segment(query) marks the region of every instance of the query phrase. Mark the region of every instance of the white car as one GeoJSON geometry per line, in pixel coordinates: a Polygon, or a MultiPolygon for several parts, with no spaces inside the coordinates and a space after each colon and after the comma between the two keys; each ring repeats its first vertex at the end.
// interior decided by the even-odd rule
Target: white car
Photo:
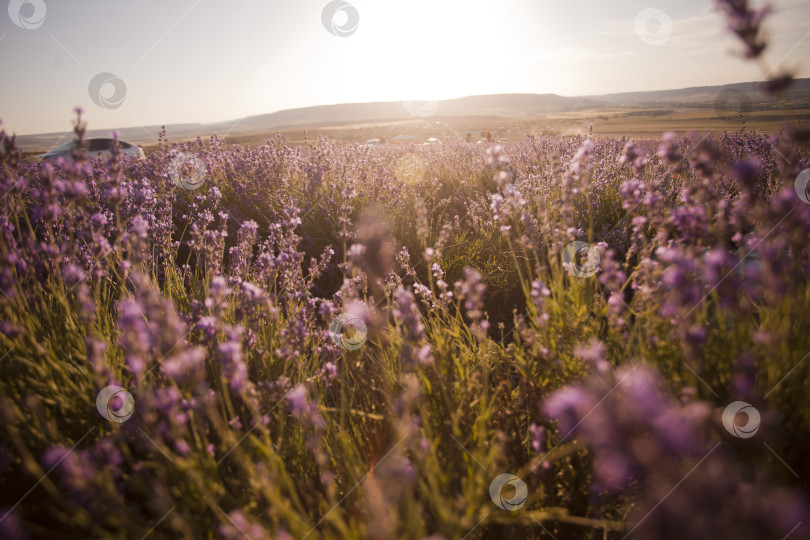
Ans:
{"type": "MultiPolygon", "coordinates": [[[[88,154],[91,158],[100,157],[106,157],[110,156],[114,140],[111,138],[92,138],[85,141],[88,143],[88,154]]],[[[77,143],[73,141],[58,146],[43,154],[36,156],[44,160],[55,160],[61,157],[65,159],[70,159],[72,151],[77,143]]],[[[126,156],[131,156],[145,159],[145,155],[143,151],[140,147],[124,141],[119,140],[118,143],[122,153],[126,156]]]]}

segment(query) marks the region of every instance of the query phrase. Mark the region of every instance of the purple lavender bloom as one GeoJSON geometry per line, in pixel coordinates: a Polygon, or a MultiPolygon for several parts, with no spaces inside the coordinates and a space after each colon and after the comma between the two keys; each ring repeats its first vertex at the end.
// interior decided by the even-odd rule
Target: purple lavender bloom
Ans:
{"type": "Polygon", "coordinates": [[[216,349],[217,353],[217,357],[223,368],[223,374],[228,381],[230,389],[235,392],[241,392],[245,387],[248,382],[248,375],[247,366],[244,361],[241,339],[244,329],[240,326],[226,328],[227,340],[217,345],[216,349]]]}
{"type": "Polygon", "coordinates": [[[291,410],[294,415],[301,415],[305,410],[308,402],[307,399],[307,394],[306,387],[301,384],[297,384],[291,391],[286,394],[286,398],[290,404],[291,410]]]}
{"type": "Polygon", "coordinates": [[[748,0],[716,0],[717,7],[726,13],[728,27],[740,40],[746,48],[745,54],[746,58],[758,58],[766,48],[766,43],[760,34],[762,22],[770,11],[770,6],[766,5],[756,10],[748,6],[748,0]]]}
{"type": "Polygon", "coordinates": [[[593,366],[599,373],[606,373],[610,368],[609,364],[605,361],[604,357],[605,347],[603,343],[597,340],[592,340],[585,346],[580,346],[575,350],[575,354],[593,366]]]}
{"type": "Polygon", "coordinates": [[[569,387],[557,391],[543,403],[543,412],[550,417],[558,420],[560,426],[560,430],[565,438],[570,435],[579,424],[581,419],[594,404],[595,402],[589,394],[583,389],[576,387],[569,387]]]}
{"type": "Polygon", "coordinates": [[[20,515],[16,509],[10,508],[0,508],[0,537],[9,540],[28,540],[30,536],[27,530],[21,522],[20,515]]]}
{"type": "Polygon", "coordinates": [[[531,437],[531,445],[535,452],[542,452],[545,439],[545,429],[543,426],[539,426],[533,423],[529,427],[529,433],[531,437]]]}

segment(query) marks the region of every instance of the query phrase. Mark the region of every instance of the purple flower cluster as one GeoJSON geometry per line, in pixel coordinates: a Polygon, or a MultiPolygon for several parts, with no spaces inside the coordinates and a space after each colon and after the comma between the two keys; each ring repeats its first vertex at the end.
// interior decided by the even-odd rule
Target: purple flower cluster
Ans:
{"type": "MultiPolygon", "coordinates": [[[[810,516],[807,499],[798,491],[777,487],[765,477],[749,478],[744,465],[734,460],[720,426],[714,421],[710,404],[699,401],[680,402],[669,393],[657,372],[638,363],[611,370],[603,358],[603,345],[596,343],[578,352],[594,368],[583,384],[558,390],[544,402],[543,411],[559,422],[560,443],[576,439],[592,448],[592,490],[596,493],[634,493],[635,505],[630,515],[630,531],[634,538],[746,538],[782,538],[791,533],[810,516]]],[[[808,530],[802,530],[795,537],[808,538],[808,530]]]]}

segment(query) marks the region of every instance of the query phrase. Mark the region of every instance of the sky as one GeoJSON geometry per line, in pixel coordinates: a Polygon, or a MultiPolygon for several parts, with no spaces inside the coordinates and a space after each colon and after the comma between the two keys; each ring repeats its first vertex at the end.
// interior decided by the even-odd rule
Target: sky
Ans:
{"type": "Polygon", "coordinates": [[[503,93],[553,93],[570,96],[667,89],[761,80],[770,70],[791,69],[797,76],[810,77],[810,0],[775,0],[765,27],[769,44],[763,65],[744,61],[737,54],[740,49],[711,0],[242,0],[227,2],[218,0],[3,0],[9,9],[0,11],[0,116],[4,130],[22,135],[69,130],[75,107],[83,107],[90,129],[103,129],[183,123],[209,123],[304,106],[352,102],[449,99],[469,95],[503,93]]]}

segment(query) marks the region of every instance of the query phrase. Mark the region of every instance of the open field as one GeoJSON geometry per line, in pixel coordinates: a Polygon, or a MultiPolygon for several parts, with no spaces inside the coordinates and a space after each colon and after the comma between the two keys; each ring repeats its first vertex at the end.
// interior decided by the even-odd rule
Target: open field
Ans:
{"type": "MultiPolygon", "coordinates": [[[[784,111],[757,111],[746,114],[745,122],[737,118],[720,117],[715,110],[706,108],[681,110],[661,109],[619,109],[615,108],[581,111],[541,117],[500,116],[456,118],[438,116],[424,119],[337,126],[313,126],[306,129],[286,128],[256,133],[224,136],[227,142],[256,146],[279,134],[290,144],[299,144],[322,137],[337,141],[362,143],[367,140],[385,137],[393,144],[398,144],[392,138],[398,135],[412,136],[415,143],[420,144],[432,137],[445,141],[466,141],[466,134],[470,131],[474,143],[488,130],[495,139],[518,141],[529,135],[537,137],[545,135],[587,135],[591,124],[595,136],[627,137],[636,139],[655,138],[668,131],[683,135],[692,132],[711,132],[737,131],[743,128],[768,133],[777,133],[784,125],[785,118],[810,124],[810,106],[784,111]]],[[[144,148],[148,151],[156,146],[145,143],[144,148]]]]}

